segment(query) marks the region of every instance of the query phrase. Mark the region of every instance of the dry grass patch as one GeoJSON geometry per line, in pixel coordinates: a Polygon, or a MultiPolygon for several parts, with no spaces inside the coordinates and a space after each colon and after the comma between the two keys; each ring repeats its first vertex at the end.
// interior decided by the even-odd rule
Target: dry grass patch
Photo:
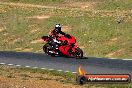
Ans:
{"type": "Polygon", "coordinates": [[[32,48],[26,48],[21,51],[25,52],[30,52],[34,49],[32,48]]]}
{"type": "Polygon", "coordinates": [[[5,5],[13,6],[18,7],[22,7],[26,8],[24,7],[31,8],[48,8],[52,9],[56,7],[48,6],[39,5],[31,4],[20,3],[16,3],[10,2],[11,3],[7,2],[0,2],[0,4],[5,5]]]}
{"type": "Polygon", "coordinates": [[[9,43],[13,43],[13,44],[21,39],[19,38],[15,38],[17,39],[11,40],[13,41],[9,43]]]}
{"type": "MultiPolygon", "coordinates": [[[[12,44],[19,40],[21,38],[16,38],[16,36],[15,35],[12,35],[8,36],[2,40],[3,42],[12,44]]],[[[5,36],[9,34],[7,33],[4,34],[5,36]]]]}
{"type": "Polygon", "coordinates": [[[20,48],[14,48],[16,49],[13,49],[17,51],[22,50],[21,46],[20,48]]]}
{"type": "Polygon", "coordinates": [[[108,45],[111,45],[117,42],[118,40],[118,38],[116,37],[114,38],[113,38],[108,41],[106,41],[107,46],[108,45]]]}
{"type": "Polygon", "coordinates": [[[3,88],[83,88],[81,86],[77,86],[76,84],[76,86],[71,84],[63,84],[59,82],[52,80],[37,80],[33,79],[25,80],[21,80],[18,78],[13,79],[12,77],[12,79],[0,76],[0,87],[3,88]]]}
{"type": "Polygon", "coordinates": [[[4,27],[0,28],[0,32],[2,32],[7,28],[2,28],[4,27]]]}
{"type": "Polygon", "coordinates": [[[119,39],[116,37],[114,38],[112,38],[111,41],[117,41],[119,39]]]}
{"type": "Polygon", "coordinates": [[[35,52],[36,53],[43,53],[43,50],[41,49],[35,52]]]}
{"type": "Polygon", "coordinates": [[[96,5],[96,2],[69,2],[71,3],[67,3],[63,6],[65,6],[69,8],[75,8],[88,9],[94,9],[96,5]]]}
{"type": "Polygon", "coordinates": [[[80,46],[81,50],[82,49],[86,48],[84,46],[80,46]]]}
{"type": "Polygon", "coordinates": [[[116,56],[120,55],[125,52],[125,49],[120,49],[114,52],[112,52],[106,55],[106,57],[109,57],[110,58],[116,55],[116,56]]]}
{"type": "Polygon", "coordinates": [[[50,16],[46,16],[42,15],[43,16],[38,16],[26,17],[27,18],[32,19],[36,19],[41,20],[50,18],[50,16]]]}
{"type": "Polygon", "coordinates": [[[9,34],[7,33],[2,34],[5,36],[9,34]]]}
{"type": "Polygon", "coordinates": [[[33,29],[29,32],[32,33],[34,33],[40,30],[38,29],[33,29]]]}
{"type": "Polygon", "coordinates": [[[9,9],[0,7],[0,13],[6,13],[8,10],[9,9]]]}
{"type": "Polygon", "coordinates": [[[40,31],[40,29],[35,26],[37,25],[29,25],[28,28],[30,33],[34,33],[40,31]]]}
{"type": "Polygon", "coordinates": [[[69,26],[63,26],[62,29],[62,31],[67,32],[72,30],[73,29],[69,26]]]}
{"type": "Polygon", "coordinates": [[[83,86],[75,85],[71,83],[67,83],[61,82],[61,80],[65,80],[65,78],[59,75],[57,77],[57,75],[55,76],[47,72],[41,73],[38,72],[34,70],[19,69],[18,67],[18,69],[14,67],[4,66],[5,65],[1,66],[0,67],[0,73],[1,71],[0,78],[0,88],[84,88],[83,86]],[[5,75],[16,76],[14,77],[8,77],[5,75]]]}
{"type": "Polygon", "coordinates": [[[31,41],[32,44],[41,43],[43,43],[43,40],[39,39],[37,40],[31,41]]]}

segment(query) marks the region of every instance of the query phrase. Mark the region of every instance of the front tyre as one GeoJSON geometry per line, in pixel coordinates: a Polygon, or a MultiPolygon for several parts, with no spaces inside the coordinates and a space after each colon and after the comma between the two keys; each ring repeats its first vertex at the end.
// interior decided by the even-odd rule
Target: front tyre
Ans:
{"type": "Polygon", "coordinates": [[[81,50],[78,46],[75,50],[74,56],[78,59],[83,58],[83,53],[82,48],[81,50]]]}

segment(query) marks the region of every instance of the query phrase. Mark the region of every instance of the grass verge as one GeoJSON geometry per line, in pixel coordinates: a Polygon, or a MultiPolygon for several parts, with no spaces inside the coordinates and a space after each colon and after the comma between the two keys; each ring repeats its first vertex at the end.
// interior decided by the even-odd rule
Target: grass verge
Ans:
{"type": "MultiPolygon", "coordinates": [[[[94,88],[92,87],[96,88],[94,87],[99,88],[130,88],[132,87],[132,83],[128,84],[90,84],[90,83],[83,85],[78,86],[75,80],[76,76],[76,74],[68,73],[53,71],[39,69],[25,68],[21,67],[17,67],[17,68],[13,66],[1,65],[0,66],[0,76],[1,80],[3,76],[4,77],[8,79],[9,80],[13,79],[17,80],[26,81],[31,80],[29,81],[33,80],[42,81],[42,85],[43,83],[44,85],[45,81],[49,81],[51,80],[59,82],[61,84],[71,85],[73,87],[77,86],[75,87],[77,88],[94,88]]],[[[17,82],[14,83],[17,84],[17,82]]],[[[2,81],[1,83],[3,83],[2,81]]],[[[23,85],[22,83],[21,85],[23,85]]],[[[41,85],[40,87],[42,87],[41,85]]]]}
{"type": "MultiPolygon", "coordinates": [[[[47,35],[50,30],[53,29],[54,24],[59,23],[63,25],[62,31],[63,30],[75,36],[77,40],[77,44],[81,47],[88,57],[89,56],[103,57],[114,58],[131,58],[132,56],[132,40],[131,42],[132,37],[131,32],[132,26],[132,20],[131,11],[117,10],[116,9],[107,11],[103,10],[99,11],[95,9],[95,10],[70,9],[74,7],[68,7],[68,9],[62,8],[64,9],[50,8],[42,8],[38,7],[38,8],[30,6],[26,7],[25,7],[23,3],[23,6],[17,6],[8,4],[0,4],[1,11],[0,16],[0,41],[0,50],[7,51],[12,51],[35,52],[42,52],[43,41],[42,43],[40,40],[41,36],[46,35],[47,35]]],[[[58,2],[60,1],[56,1],[54,2],[58,2]]],[[[35,3],[34,0],[33,3],[35,3]]]]}

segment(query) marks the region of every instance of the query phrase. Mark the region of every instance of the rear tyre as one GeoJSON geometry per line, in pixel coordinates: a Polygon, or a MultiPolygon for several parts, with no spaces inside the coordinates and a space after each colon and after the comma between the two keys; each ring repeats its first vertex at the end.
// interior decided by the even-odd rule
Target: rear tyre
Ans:
{"type": "Polygon", "coordinates": [[[47,45],[46,43],[43,47],[43,51],[44,51],[46,55],[55,56],[59,56],[59,55],[55,53],[53,53],[49,52],[54,50],[53,49],[51,45],[47,43],[47,45]]]}
{"type": "Polygon", "coordinates": [[[49,52],[51,49],[52,48],[50,44],[48,44],[48,43],[43,46],[43,51],[44,51],[46,55],[51,55],[51,53],[49,52]]]}
{"type": "Polygon", "coordinates": [[[83,57],[83,53],[82,48],[81,50],[78,46],[75,50],[75,52],[74,56],[78,59],[84,58],[83,57]]]}

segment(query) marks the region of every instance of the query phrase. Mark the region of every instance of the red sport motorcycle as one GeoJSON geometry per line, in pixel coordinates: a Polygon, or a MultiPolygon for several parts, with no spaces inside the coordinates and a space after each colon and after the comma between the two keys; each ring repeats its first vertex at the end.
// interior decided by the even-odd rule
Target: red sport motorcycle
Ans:
{"type": "Polygon", "coordinates": [[[52,36],[43,36],[42,39],[47,42],[43,47],[43,52],[44,50],[45,54],[52,56],[61,56],[72,57],[79,58],[83,58],[83,51],[77,46],[76,41],[76,40],[72,35],[66,34],[66,36],[59,36],[56,38],[50,37],[52,36]],[[53,47],[55,46],[58,46],[58,48],[53,47]],[[69,42],[66,42],[67,41],[69,42]]]}

